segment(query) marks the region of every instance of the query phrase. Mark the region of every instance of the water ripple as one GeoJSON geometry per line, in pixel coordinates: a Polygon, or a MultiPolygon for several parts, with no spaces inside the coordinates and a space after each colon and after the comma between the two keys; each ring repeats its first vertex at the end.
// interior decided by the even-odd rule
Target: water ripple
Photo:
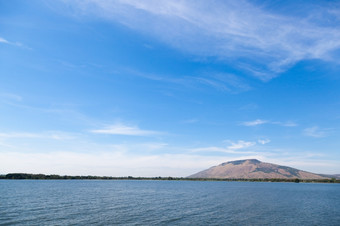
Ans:
{"type": "Polygon", "coordinates": [[[276,183],[228,182],[163,181],[60,181],[0,180],[0,225],[339,225],[340,219],[340,184],[310,184],[276,183]]]}

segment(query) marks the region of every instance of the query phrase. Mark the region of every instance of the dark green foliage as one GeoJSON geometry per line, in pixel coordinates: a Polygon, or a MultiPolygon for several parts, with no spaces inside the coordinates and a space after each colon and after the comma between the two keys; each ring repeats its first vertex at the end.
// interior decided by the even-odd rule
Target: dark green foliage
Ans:
{"type": "Polygon", "coordinates": [[[227,162],[226,164],[230,163],[234,165],[238,165],[242,164],[246,161],[249,161],[249,163],[257,165],[256,164],[262,163],[258,160],[256,159],[247,159],[245,160],[239,160],[227,162]]]}
{"type": "Polygon", "coordinates": [[[238,165],[242,164],[247,160],[238,160],[236,161],[232,161],[227,163],[232,163],[234,165],[238,165]]]}
{"type": "Polygon", "coordinates": [[[261,163],[259,160],[255,159],[249,159],[249,162],[252,164],[256,164],[254,165],[261,163]]]}
{"type": "Polygon", "coordinates": [[[256,168],[253,172],[257,172],[272,173],[273,172],[281,174],[276,170],[274,170],[270,168],[260,167],[256,168]]]}

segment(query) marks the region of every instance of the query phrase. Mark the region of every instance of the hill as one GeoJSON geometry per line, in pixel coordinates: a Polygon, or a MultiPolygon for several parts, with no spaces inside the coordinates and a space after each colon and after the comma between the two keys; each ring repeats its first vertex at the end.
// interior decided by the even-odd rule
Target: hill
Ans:
{"type": "Polygon", "coordinates": [[[327,179],[329,178],[321,175],[299,170],[294,168],[263,162],[256,159],[247,159],[245,160],[241,160],[226,162],[221,164],[202,171],[192,175],[187,178],[226,178],[249,179],[269,179],[273,178],[288,179],[296,178],[301,179],[327,179]]]}
{"type": "Polygon", "coordinates": [[[325,177],[330,178],[340,179],[340,174],[320,174],[320,175],[325,177]]]}

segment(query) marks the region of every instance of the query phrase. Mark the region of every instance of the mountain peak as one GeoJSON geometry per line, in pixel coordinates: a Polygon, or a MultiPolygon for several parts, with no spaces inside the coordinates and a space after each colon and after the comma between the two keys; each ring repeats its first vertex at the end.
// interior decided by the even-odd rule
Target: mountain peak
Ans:
{"type": "Polygon", "coordinates": [[[228,178],[247,179],[251,179],[255,178],[258,179],[273,178],[290,179],[294,178],[303,179],[327,179],[324,176],[296,169],[290,167],[273,164],[260,161],[256,159],[245,159],[243,160],[229,161],[202,171],[192,175],[188,178],[228,178]]]}

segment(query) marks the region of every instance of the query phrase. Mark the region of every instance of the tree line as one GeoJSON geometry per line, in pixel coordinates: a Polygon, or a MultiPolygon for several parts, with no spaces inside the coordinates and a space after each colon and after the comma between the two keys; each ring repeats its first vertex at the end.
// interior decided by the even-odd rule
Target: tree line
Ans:
{"type": "Polygon", "coordinates": [[[259,182],[288,182],[301,183],[299,182],[308,183],[340,183],[340,180],[335,178],[327,179],[303,179],[293,178],[289,179],[275,178],[254,179],[232,178],[196,178],[174,177],[136,177],[130,176],[122,177],[100,176],[73,176],[63,175],[65,176],[57,175],[34,174],[20,173],[11,173],[4,175],[0,175],[0,179],[4,179],[27,180],[176,180],[181,181],[179,180],[186,181],[236,181],[259,182]]]}

